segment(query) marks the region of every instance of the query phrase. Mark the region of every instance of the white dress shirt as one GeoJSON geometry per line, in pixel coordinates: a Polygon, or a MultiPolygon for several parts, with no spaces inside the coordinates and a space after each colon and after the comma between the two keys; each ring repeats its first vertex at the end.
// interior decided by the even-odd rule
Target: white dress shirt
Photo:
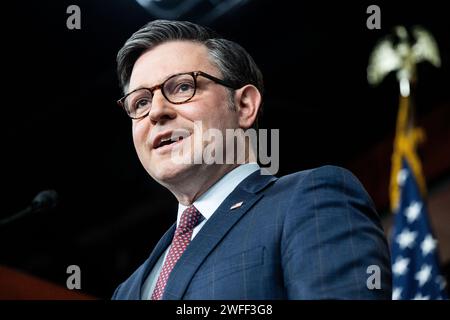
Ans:
{"type": "MultiPolygon", "coordinates": [[[[221,204],[240,183],[252,173],[260,169],[259,165],[255,162],[244,164],[234,169],[225,175],[194,202],[193,204],[205,219],[194,228],[191,240],[196,236],[203,226],[221,204]]],[[[141,300],[149,300],[156,285],[158,277],[170,248],[170,245],[159,259],[149,274],[142,288],[141,300]]],[[[177,227],[183,212],[188,207],[179,203],[177,218],[177,227]]]]}

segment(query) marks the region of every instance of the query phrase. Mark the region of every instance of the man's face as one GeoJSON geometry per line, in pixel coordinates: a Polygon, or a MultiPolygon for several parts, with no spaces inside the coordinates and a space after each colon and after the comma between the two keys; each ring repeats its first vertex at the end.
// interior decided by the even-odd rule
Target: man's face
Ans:
{"type": "MultiPolygon", "coordinates": [[[[134,120],[132,127],[134,144],[141,162],[146,170],[155,180],[164,185],[174,184],[181,182],[186,183],[186,179],[211,169],[205,163],[199,164],[174,162],[172,156],[176,148],[185,148],[189,143],[194,154],[194,143],[200,133],[194,130],[194,122],[201,121],[203,132],[211,128],[218,129],[224,133],[226,128],[238,128],[238,113],[230,109],[229,94],[227,88],[216,83],[206,78],[199,76],[197,80],[197,89],[194,97],[186,103],[180,104],[173,104],[166,100],[162,94],[161,90],[155,90],[150,113],[142,119],[134,120]],[[179,130],[186,132],[190,135],[178,142],[163,146],[157,146],[160,138],[170,137],[173,132],[179,130]]],[[[129,84],[129,91],[142,87],[151,87],[161,83],[171,75],[185,72],[202,71],[219,78],[223,78],[218,68],[211,63],[207,49],[204,45],[187,41],[172,41],[159,45],[141,55],[134,65],[129,84]]],[[[205,142],[201,144],[203,148],[209,143],[205,142]]],[[[193,155],[189,154],[189,159],[193,155]]]]}

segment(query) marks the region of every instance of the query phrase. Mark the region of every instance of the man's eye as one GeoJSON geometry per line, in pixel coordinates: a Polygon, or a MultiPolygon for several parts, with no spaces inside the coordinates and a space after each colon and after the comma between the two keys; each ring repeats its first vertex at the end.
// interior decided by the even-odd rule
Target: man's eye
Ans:
{"type": "Polygon", "coordinates": [[[194,87],[191,83],[182,83],[178,85],[176,91],[177,93],[181,93],[189,91],[191,91],[195,88],[194,87]]]}
{"type": "Polygon", "coordinates": [[[136,109],[140,109],[143,108],[148,107],[150,103],[149,99],[145,98],[143,98],[136,101],[135,106],[136,109]]]}

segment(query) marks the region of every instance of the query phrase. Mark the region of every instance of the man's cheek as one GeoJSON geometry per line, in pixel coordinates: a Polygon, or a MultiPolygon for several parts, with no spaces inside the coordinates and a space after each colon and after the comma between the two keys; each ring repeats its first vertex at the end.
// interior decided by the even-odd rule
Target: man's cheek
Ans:
{"type": "Polygon", "coordinates": [[[140,133],[137,129],[136,131],[133,131],[133,141],[135,148],[141,152],[145,150],[146,146],[146,141],[145,137],[141,131],[140,133]]]}

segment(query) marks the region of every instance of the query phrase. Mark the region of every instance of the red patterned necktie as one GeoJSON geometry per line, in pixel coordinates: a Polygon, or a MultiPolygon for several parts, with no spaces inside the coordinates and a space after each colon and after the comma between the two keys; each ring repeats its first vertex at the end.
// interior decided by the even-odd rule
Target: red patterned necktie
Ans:
{"type": "Polygon", "coordinates": [[[160,273],[154,290],[151,297],[152,300],[161,300],[167,281],[172,270],[191,240],[193,230],[200,220],[201,214],[192,204],[191,206],[184,210],[174,236],[170,249],[160,273]]]}

